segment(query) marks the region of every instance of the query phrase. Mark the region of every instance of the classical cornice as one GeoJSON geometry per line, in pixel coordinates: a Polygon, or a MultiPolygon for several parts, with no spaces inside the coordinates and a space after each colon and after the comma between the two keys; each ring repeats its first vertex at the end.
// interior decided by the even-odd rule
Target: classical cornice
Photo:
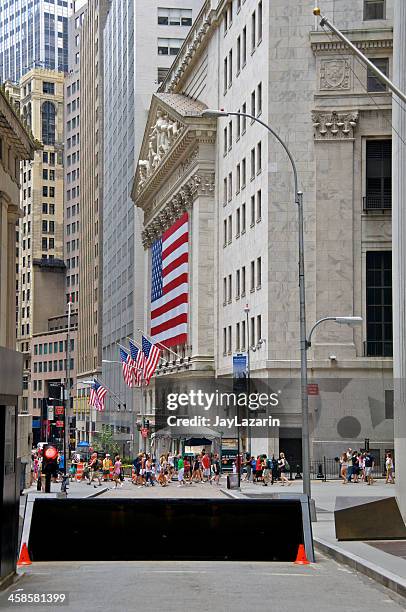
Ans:
{"type": "MultiPolygon", "coordinates": [[[[390,28],[384,28],[380,29],[371,29],[343,31],[356,47],[364,51],[387,50],[393,48],[393,30],[390,28]]],[[[312,51],[316,54],[344,52],[349,50],[348,46],[343,42],[330,33],[318,31],[310,33],[310,40],[312,51]]]]}
{"type": "Polygon", "coordinates": [[[352,139],[354,135],[354,130],[358,121],[358,111],[347,111],[349,112],[316,110],[312,112],[312,117],[314,132],[314,136],[315,140],[328,140],[330,141],[352,139]]]}
{"type": "Polygon", "coordinates": [[[191,28],[181,48],[164,81],[160,86],[159,91],[164,92],[175,92],[186,70],[200,50],[207,45],[207,41],[216,25],[217,9],[213,9],[213,1],[207,0],[206,1],[200,13],[191,28]]]}
{"type": "Polygon", "coordinates": [[[176,192],[168,201],[165,205],[146,226],[142,233],[142,241],[145,249],[150,247],[162,234],[166,230],[179,218],[186,212],[192,208],[194,200],[200,195],[206,195],[214,193],[215,186],[214,181],[214,172],[199,173],[191,176],[176,192]]]}

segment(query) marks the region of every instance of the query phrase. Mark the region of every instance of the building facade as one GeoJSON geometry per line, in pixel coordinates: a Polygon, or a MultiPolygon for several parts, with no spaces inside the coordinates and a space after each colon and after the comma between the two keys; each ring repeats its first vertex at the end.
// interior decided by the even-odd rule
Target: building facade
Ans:
{"type": "Polygon", "coordinates": [[[35,138],[42,143],[42,149],[37,151],[33,161],[23,163],[21,170],[21,201],[22,215],[19,225],[19,254],[17,287],[18,309],[17,332],[17,348],[23,353],[24,363],[24,387],[22,413],[32,414],[35,419],[38,415],[32,404],[31,371],[31,335],[48,330],[48,318],[64,312],[65,308],[64,289],[65,267],[63,260],[63,85],[64,77],[62,73],[41,69],[28,71],[21,80],[19,88],[19,103],[22,115],[30,127],[35,138]]]}
{"type": "MultiPolygon", "coordinates": [[[[47,331],[34,335],[32,339],[31,360],[32,366],[31,381],[33,409],[36,415],[33,419],[33,438],[34,445],[41,441],[49,441],[63,447],[63,429],[61,425],[64,417],[55,413],[53,400],[61,399],[60,387],[65,386],[69,376],[69,388],[74,389],[76,385],[76,362],[77,314],[71,316],[69,332],[69,351],[67,343],[68,323],[66,315],[49,318],[47,331]]],[[[76,439],[73,431],[72,443],[74,446],[76,439]]],[[[74,420],[71,427],[74,431],[76,424],[74,420]]]]}
{"type": "Polygon", "coordinates": [[[20,116],[19,107],[13,103],[2,86],[0,92],[0,370],[0,503],[2,507],[2,527],[0,535],[0,583],[4,581],[14,573],[16,561],[18,540],[18,524],[21,463],[27,465],[32,442],[31,433],[31,420],[26,416],[18,416],[18,405],[22,394],[23,380],[23,364],[22,355],[15,350],[16,344],[16,252],[19,248],[17,226],[21,215],[20,200],[20,163],[24,160],[32,160],[37,144],[20,116]]]}
{"type": "Polygon", "coordinates": [[[68,33],[68,19],[73,3],[69,0],[59,0],[52,2],[44,0],[16,0],[12,2],[2,2],[0,8],[0,81],[10,80],[16,83],[27,72],[34,68],[42,68],[64,72],[68,70],[68,49],[67,45],[68,33]]]}
{"type": "Polygon", "coordinates": [[[80,36],[80,130],[80,175],[79,179],[80,199],[79,230],[80,252],[79,256],[80,300],[78,323],[78,354],[77,358],[78,396],[89,396],[89,385],[83,382],[100,376],[101,371],[102,281],[102,251],[101,244],[103,220],[102,212],[103,190],[103,80],[104,70],[103,47],[103,32],[110,4],[109,0],[90,0],[87,5],[80,36]]]}
{"type": "MultiPolygon", "coordinates": [[[[278,408],[271,413],[282,423],[264,439],[247,436],[244,449],[253,453],[283,451],[299,462],[301,455],[301,405],[296,382],[300,371],[297,208],[295,204],[292,169],[281,145],[260,125],[249,118],[231,116],[218,120],[197,117],[198,108],[226,109],[255,116],[274,128],[290,149],[298,169],[300,187],[304,194],[306,290],[308,328],[323,316],[362,315],[363,326],[354,330],[327,323],[317,329],[309,353],[309,382],[317,383],[317,396],[309,398],[312,458],[335,457],[346,447],[364,447],[367,438],[379,457],[393,446],[393,415],[391,269],[391,95],[346,49],[317,27],[312,14],[313,2],[242,0],[227,2],[207,1],[152,103],[133,190],[134,201],[144,211],[145,303],[150,304],[152,244],[186,211],[189,219],[189,304],[186,341],[174,351],[187,357],[186,364],[173,361],[169,354],[158,375],[189,376],[191,371],[208,368],[216,378],[233,375],[233,354],[242,353],[249,357],[251,384],[264,379],[282,391],[278,408]],[[176,137],[158,144],[153,131],[164,115],[166,126],[177,123],[176,137]],[[190,115],[193,119],[195,134],[216,133],[214,147],[205,146],[190,131],[190,115]]],[[[392,73],[392,2],[382,2],[378,13],[367,0],[352,2],[326,2],[323,10],[384,72],[392,73]]],[[[148,306],[144,325],[150,330],[150,310],[148,306]]]]}
{"type": "MultiPolygon", "coordinates": [[[[127,337],[140,338],[139,328],[143,328],[143,256],[141,244],[142,212],[134,208],[131,198],[131,187],[152,94],[164,78],[174,58],[178,52],[202,4],[202,0],[162,0],[127,2],[113,0],[106,23],[104,42],[104,67],[105,71],[104,90],[105,107],[104,112],[104,156],[103,241],[103,359],[117,362],[118,348],[117,343],[128,345],[127,337]]],[[[140,404],[139,396],[124,384],[120,367],[113,363],[103,363],[103,379],[132,412],[135,403],[140,404]]],[[[132,432],[133,414],[116,410],[116,402],[107,400],[106,421],[115,426],[118,439],[128,440],[132,432]]]]}
{"type": "Polygon", "coordinates": [[[65,263],[67,268],[66,279],[66,293],[67,301],[71,300],[73,310],[77,312],[79,296],[79,232],[80,210],[80,112],[80,34],[86,10],[86,1],[70,16],[68,24],[69,72],[65,78],[65,89],[64,93],[65,113],[65,175],[64,240],[65,263]]]}

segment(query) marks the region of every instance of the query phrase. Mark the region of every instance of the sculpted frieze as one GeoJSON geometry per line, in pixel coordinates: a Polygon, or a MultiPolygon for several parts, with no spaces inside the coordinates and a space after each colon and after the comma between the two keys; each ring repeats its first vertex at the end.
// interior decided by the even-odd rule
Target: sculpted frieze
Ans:
{"type": "Polygon", "coordinates": [[[184,128],[179,122],[169,116],[165,111],[158,109],[155,123],[152,128],[149,136],[148,147],[148,153],[147,158],[138,162],[139,173],[138,188],[139,192],[152,174],[153,174],[160,164],[162,159],[175,143],[182,132],[184,128]]]}
{"type": "Polygon", "coordinates": [[[358,112],[356,111],[351,112],[323,111],[313,111],[312,116],[314,131],[314,138],[320,140],[340,140],[352,138],[354,134],[354,130],[358,121],[358,112]]]}
{"type": "Polygon", "coordinates": [[[214,193],[214,173],[207,172],[202,175],[198,174],[193,175],[166,204],[162,210],[148,223],[142,233],[142,240],[144,248],[149,248],[162,234],[167,229],[185,212],[192,208],[194,200],[200,195],[206,195],[214,193]]]}

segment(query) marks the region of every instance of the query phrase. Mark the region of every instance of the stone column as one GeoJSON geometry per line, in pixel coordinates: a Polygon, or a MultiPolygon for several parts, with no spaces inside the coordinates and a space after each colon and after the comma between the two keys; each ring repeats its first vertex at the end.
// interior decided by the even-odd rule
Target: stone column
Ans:
{"type": "MultiPolygon", "coordinates": [[[[404,520],[406,520],[406,300],[406,179],[406,112],[406,105],[396,98],[393,103],[393,147],[392,151],[393,163],[393,202],[392,206],[393,264],[393,356],[395,391],[394,423],[396,472],[398,501],[404,520]]],[[[402,91],[406,91],[406,2],[402,0],[395,0],[394,27],[394,44],[393,77],[394,82],[402,91]]]]}

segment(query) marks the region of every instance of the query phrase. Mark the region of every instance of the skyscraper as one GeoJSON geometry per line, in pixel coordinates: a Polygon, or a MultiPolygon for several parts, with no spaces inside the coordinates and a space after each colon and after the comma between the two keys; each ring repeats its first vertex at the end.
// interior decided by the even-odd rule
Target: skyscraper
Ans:
{"type": "Polygon", "coordinates": [[[14,82],[19,80],[30,69],[38,67],[65,72],[68,68],[68,17],[72,9],[73,2],[65,0],[56,0],[49,2],[42,0],[16,0],[12,2],[0,2],[0,80],[4,81],[8,79],[14,82]]]}
{"type": "MultiPolygon", "coordinates": [[[[78,362],[77,366],[78,382],[97,376],[101,373],[101,318],[102,278],[101,274],[102,260],[101,238],[102,232],[103,162],[103,79],[104,75],[103,56],[103,30],[111,0],[89,0],[81,31],[80,50],[80,153],[81,157],[79,186],[80,190],[80,250],[79,269],[81,289],[78,325],[78,362]]],[[[78,394],[86,394],[85,387],[78,394]]]]}
{"type": "MultiPolygon", "coordinates": [[[[106,23],[104,35],[104,101],[104,177],[103,224],[103,359],[117,360],[117,342],[127,344],[127,335],[141,337],[137,329],[143,326],[143,260],[141,242],[142,213],[134,209],[131,199],[132,180],[142,138],[151,96],[165,76],[202,5],[202,0],[141,0],[125,2],[113,0],[106,23]]],[[[128,407],[134,404],[134,392],[124,385],[120,367],[105,363],[103,367],[103,378],[109,387],[114,390],[128,407]]],[[[122,441],[127,440],[135,420],[122,412],[110,417],[117,427],[116,434],[122,434],[122,441]]],[[[112,413],[107,409],[105,413],[107,420],[112,413]]]]}

